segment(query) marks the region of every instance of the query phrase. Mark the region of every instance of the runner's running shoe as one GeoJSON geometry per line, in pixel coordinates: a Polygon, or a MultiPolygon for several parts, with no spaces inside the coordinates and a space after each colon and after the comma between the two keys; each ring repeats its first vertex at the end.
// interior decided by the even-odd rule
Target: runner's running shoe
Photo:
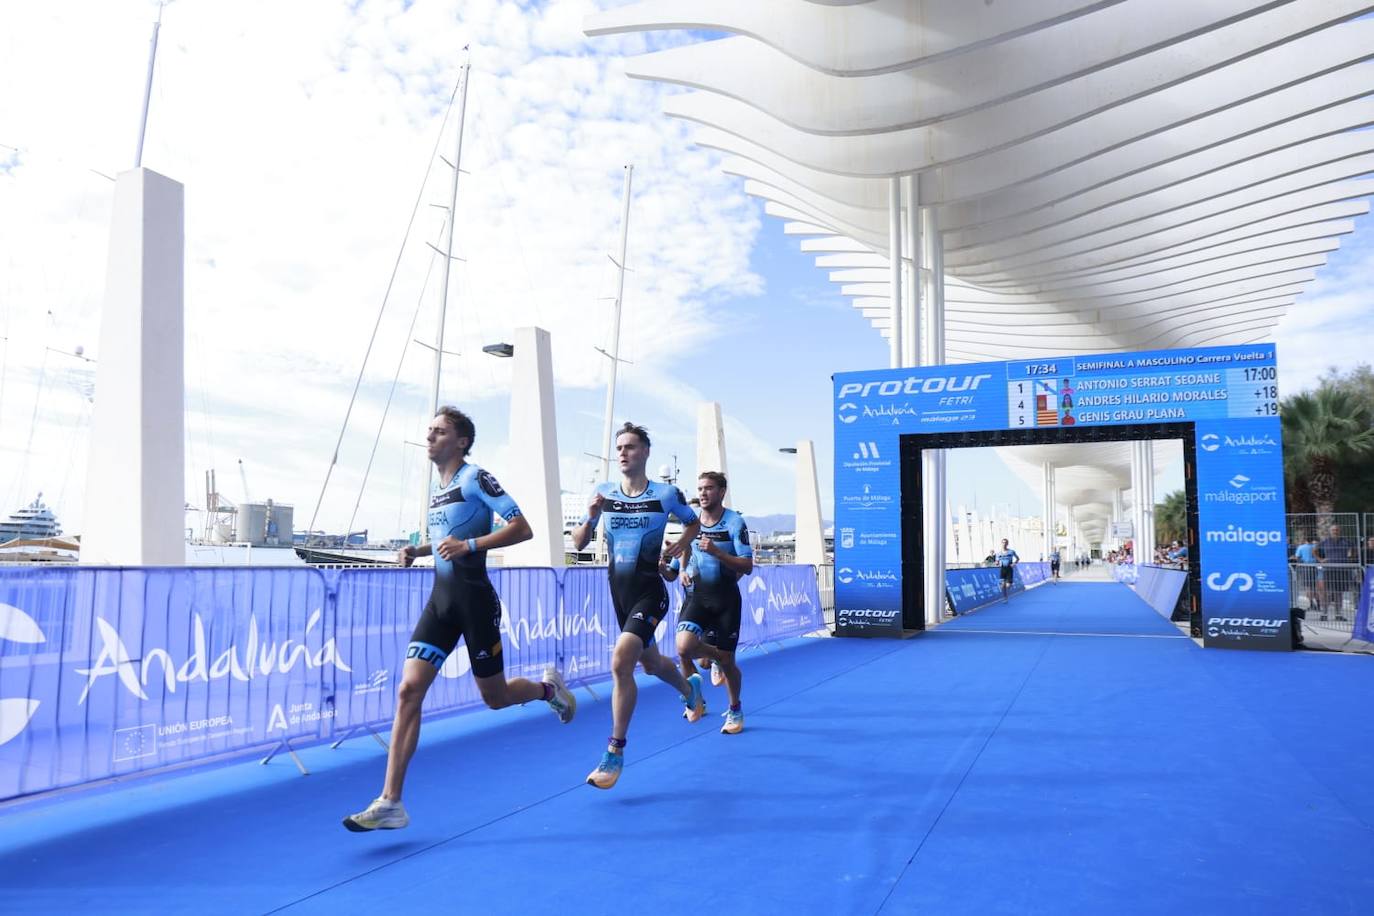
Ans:
{"type": "Polygon", "coordinates": [[[547,702],[551,709],[556,713],[563,724],[569,723],[573,720],[577,706],[576,697],[567,688],[559,671],[554,666],[550,665],[545,670],[542,681],[553,688],[553,695],[547,702]]]}
{"type": "Polygon", "coordinates": [[[586,778],[587,783],[601,789],[610,789],[615,785],[619,778],[623,768],[624,758],[623,754],[614,754],[609,751],[604,752],[600,763],[586,778]]]}
{"type": "Polygon", "coordinates": [[[345,817],[341,823],[351,832],[363,832],[380,829],[397,829],[406,827],[409,822],[408,815],[401,802],[392,802],[380,797],[372,802],[364,811],[345,817]]]}
{"type": "Polygon", "coordinates": [[[725,722],[720,730],[722,734],[738,734],[743,731],[744,723],[744,719],[742,711],[728,710],[725,714],[725,722]]]}
{"type": "Polygon", "coordinates": [[[686,679],[691,689],[691,695],[683,699],[686,707],[685,716],[688,722],[695,722],[699,720],[706,714],[707,710],[703,695],[702,681],[699,674],[694,674],[686,679]]]}

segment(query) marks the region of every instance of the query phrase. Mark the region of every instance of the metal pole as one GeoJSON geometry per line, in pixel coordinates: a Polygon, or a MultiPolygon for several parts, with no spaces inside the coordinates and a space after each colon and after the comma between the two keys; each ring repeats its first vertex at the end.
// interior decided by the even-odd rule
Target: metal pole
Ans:
{"type": "Polygon", "coordinates": [[[601,478],[603,482],[610,480],[610,456],[612,449],[611,437],[614,418],[614,410],[619,358],[618,354],[626,261],[633,164],[626,164],[624,172],[621,231],[619,249],[617,290],[613,306],[611,350],[608,354],[610,361],[610,374],[607,388],[601,449],[603,449],[601,478]]]}
{"type": "MultiPolygon", "coordinates": [[[[431,404],[431,419],[436,414],[439,405],[446,316],[447,312],[456,218],[456,203],[461,167],[461,160],[465,122],[465,112],[471,66],[470,62],[465,62],[460,69],[462,86],[459,103],[452,178],[445,252],[434,354],[434,368],[431,404]]],[[[426,475],[422,502],[424,513],[420,527],[421,543],[428,540],[428,510],[435,466],[430,461],[426,475]]]]}
{"type": "Polygon", "coordinates": [[[134,167],[140,169],[148,118],[160,26],[162,14],[165,3],[159,3],[158,16],[153,26],[143,100],[134,167]]]}

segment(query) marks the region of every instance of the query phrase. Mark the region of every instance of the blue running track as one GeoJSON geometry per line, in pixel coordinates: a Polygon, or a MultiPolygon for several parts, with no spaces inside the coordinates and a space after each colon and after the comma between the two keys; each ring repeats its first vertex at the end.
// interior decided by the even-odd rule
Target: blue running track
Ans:
{"type": "Polygon", "coordinates": [[[673,914],[1368,913],[1374,911],[1374,743],[1366,716],[1374,690],[1374,658],[1202,651],[1120,584],[1067,582],[1046,585],[907,641],[798,640],[786,650],[744,657],[746,731],[737,737],[718,734],[724,692],[707,687],[713,714],[695,726],[684,723],[676,696],[661,684],[642,689],[621,784],[606,793],[583,784],[610,731],[608,703],[583,696],[576,722],[562,727],[542,704],[427,723],[405,796],[413,823],[406,830],[351,835],[338,822],[376,796],[386,759],[368,737],[302,754],[314,775],[300,778],[288,758],[208,768],[0,807],[0,908],[6,912],[405,913],[558,914],[646,912],[673,914]]]}

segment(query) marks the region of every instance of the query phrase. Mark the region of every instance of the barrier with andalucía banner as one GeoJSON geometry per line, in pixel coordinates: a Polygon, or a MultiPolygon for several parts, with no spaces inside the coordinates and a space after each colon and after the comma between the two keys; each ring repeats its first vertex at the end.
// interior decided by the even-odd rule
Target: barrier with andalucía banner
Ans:
{"type": "MultiPolygon", "coordinates": [[[[395,692],[409,637],[433,583],[431,570],[342,570],[243,568],[64,568],[0,569],[0,800],[292,742],[303,744],[331,740],[361,727],[388,728],[395,710],[395,692]]],[[[618,630],[603,568],[490,570],[502,602],[503,651],[507,676],[539,677],[549,663],[562,667],[571,685],[607,680],[611,653],[618,630]]],[[[744,612],[741,647],[808,633],[824,626],[814,568],[762,566],[740,583],[744,612]]],[[[482,705],[463,648],[451,654],[424,703],[426,714],[453,712],[482,705]]],[[[660,650],[671,656],[681,589],[671,585],[672,610],[658,632],[660,650]]]]}
{"type": "MultiPolygon", "coordinates": [[[[1000,568],[996,566],[961,569],[946,569],[946,597],[955,614],[964,614],[1002,599],[1000,568]]],[[[1010,591],[1012,595],[1025,591],[1027,587],[1040,584],[1047,580],[1050,574],[1048,562],[1018,562],[1013,568],[1013,579],[1010,591]]]]}

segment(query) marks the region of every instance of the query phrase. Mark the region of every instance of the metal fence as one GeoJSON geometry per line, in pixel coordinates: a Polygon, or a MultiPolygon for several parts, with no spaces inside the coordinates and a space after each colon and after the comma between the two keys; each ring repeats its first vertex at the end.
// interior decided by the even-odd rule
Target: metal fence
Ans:
{"type": "Polygon", "coordinates": [[[1290,592],[1292,606],[1301,617],[1304,631],[1309,636],[1348,641],[1353,635],[1353,626],[1366,564],[1374,563],[1374,526],[1374,513],[1292,513],[1287,515],[1286,547],[1290,560],[1290,592]]]}
{"type": "Polygon", "coordinates": [[[1341,564],[1325,563],[1317,564],[1295,563],[1290,565],[1290,591],[1292,604],[1301,618],[1305,631],[1317,635],[1350,639],[1354,634],[1354,623],[1366,568],[1357,564],[1341,564]]]}

